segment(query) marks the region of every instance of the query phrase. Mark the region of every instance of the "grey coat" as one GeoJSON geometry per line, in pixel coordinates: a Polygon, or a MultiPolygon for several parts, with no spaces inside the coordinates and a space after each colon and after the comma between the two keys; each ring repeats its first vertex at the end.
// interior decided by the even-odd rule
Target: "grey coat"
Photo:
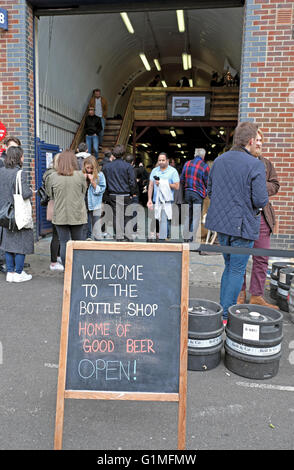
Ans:
{"type": "MultiPolygon", "coordinates": [[[[6,252],[22,254],[30,254],[34,252],[34,237],[32,229],[23,229],[18,231],[12,232],[3,227],[0,227],[0,248],[6,252]]],[[[13,202],[13,194],[15,193],[16,175],[20,167],[10,168],[1,167],[0,170],[0,207],[9,201],[13,202]]],[[[32,191],[28,185],[25,171],[23,169],[21,178],[22,186],[22,194],[24,199],[30,198],[32,195],[32,191]]]]}

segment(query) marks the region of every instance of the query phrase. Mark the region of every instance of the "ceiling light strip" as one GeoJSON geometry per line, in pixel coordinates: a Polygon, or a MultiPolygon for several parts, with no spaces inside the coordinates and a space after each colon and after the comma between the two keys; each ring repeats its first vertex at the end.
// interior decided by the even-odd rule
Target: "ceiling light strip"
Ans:
{"type": "Polygon", "coordinates": [[[180,33],[185,32],[185,26],[184,11],[182,10],[177,10],[176,12],[177,16],[178,28],[180,33]]]}
{"type": "Polygon", "coordinates": [[[157,70],[160,71],[161,71],[161,66],[158,59],[154,59],[154,63],[156,67],[157,70]]]}
{"type": "Polygon", "coordinates": [[[121,12],[120,14],[123,21],[127,29],[130,34],[134,34],[134,30],[130,20],[127,13],[125,12],[121,12]]]}
{"type": "Polygon", "coordinates": [[[142,61],[147,71],[150,71],[151,69],[151,67],[147,59],[145,54],[143,53],[141,53],[139,54],[142,61]]]}

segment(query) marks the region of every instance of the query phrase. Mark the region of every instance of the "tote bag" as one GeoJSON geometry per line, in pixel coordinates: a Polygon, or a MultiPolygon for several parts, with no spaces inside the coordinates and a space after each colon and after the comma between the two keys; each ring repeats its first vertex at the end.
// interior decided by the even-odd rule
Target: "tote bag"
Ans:
{"type": "Polygon", "coordinates": [[[16,177],[16,190],[14,196],[14,201],[15,221],[18,229],[20,230],[24,228],[29,229],[33,228],[32,210],[31,203],[29,198],[24,200],[22,196],[22,192],[21,175],[22,170],[19,170],[16,177]]]}

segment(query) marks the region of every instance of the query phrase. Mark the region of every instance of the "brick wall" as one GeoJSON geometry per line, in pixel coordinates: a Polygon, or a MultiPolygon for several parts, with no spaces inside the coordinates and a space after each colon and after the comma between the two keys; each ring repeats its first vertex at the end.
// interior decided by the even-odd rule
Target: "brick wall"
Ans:
{"type": "Polygon", "coordinates": [[[281,187],[278,195],[271,199],[278,219],[277,233],[272,240],[272,246],[293,249],[294,245],[294,177],[293,152],[294,148],[294,34],[293,30],[294,16],[294,0],[246,0],[244,20],[241,79],[239,117],[240,121],[256,121],[263,130],[265,135],[265,142],[263,155],[271,160],[277,171],[281,187]]]}
{"type": "MultiPolygon", "coordinates": [[[[8,31],[0,30],[0,77],[2,84],[2,99],[0,103],[0,111],[1,121],[7,126],[7,135],[12,134],[18,137],[21,141],[25,156],[25,160],[24,167],[29,174],[29,179],[33,189],[35,185],[34,114],[34,49],[33,26],[33,16],[31,8],[25,0],[1,0],[1,7],[8,11],[8,31]]],[[[35,204],[33,203],[34,210],[35,212],[35,204]]]]}

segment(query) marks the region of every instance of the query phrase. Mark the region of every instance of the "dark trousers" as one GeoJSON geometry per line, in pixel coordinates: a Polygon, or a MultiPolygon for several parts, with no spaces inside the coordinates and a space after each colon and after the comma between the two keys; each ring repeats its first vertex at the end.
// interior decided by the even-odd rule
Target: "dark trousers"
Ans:
{"type": "Polygon", "coordinates": [[[117,240],[122,240],[128,236],[125,232],[126,225],[129,219],[125,214],[126,207],[132,202],[130,196],[125,196],[109,194],[109,203],[112,209],[113,213],[113,225],[114,235],[117,240]]]}
{"type": "MultiPolygon", "coordinates": [[[[188,229],[190,233],[190,240],[193,241],[193,236],[196,238],[198,227],[201,219],[201,215],[203,202],[203,198],[199,194],[194,191],[186,190],[185,193],[185,201],[189,206],[189,225],[188,229]],[[193,235],[191,238],[191,233],[193,235]]],[[[187,220],[186,222],[186,231],[187,229],[187,220]]]]}
{"type": "Polygon", "coordinates": [[[51,261],[52,263],[56,263],[57,262],[57,258],[60,254],[60,246],[59,239],[56,227],[53,223],[52,225],[52,237],[50,245],[50,251],[51,261]]]}
{"type": "Polygon", "coordinates": [[[80,224],[82,225],[56,225],[56,227],[60,243],[60,255],[62,262],[63,266],[65,266],[66,246],[67,242],[70,240],[84,240],[84,224],[80,224]]]}

